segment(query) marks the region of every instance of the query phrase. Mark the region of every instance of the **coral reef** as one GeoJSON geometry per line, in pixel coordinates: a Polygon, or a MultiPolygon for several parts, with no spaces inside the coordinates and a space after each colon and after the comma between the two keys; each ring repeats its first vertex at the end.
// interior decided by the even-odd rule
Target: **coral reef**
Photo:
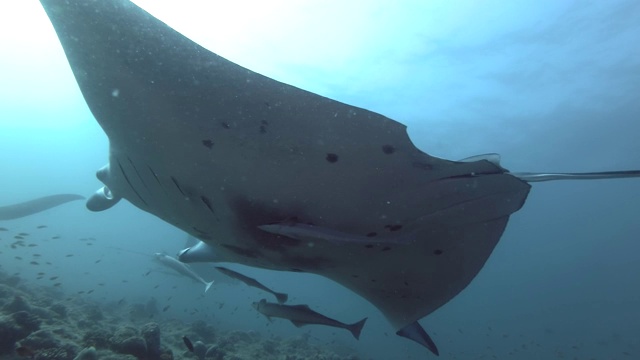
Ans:
{"type": "Polygon", "coordinates": [[[153,297],[145,303],[128,305],[125,310],[118,310],[112,306],[79,298],[68,297],[59,289],[53,289],[31,287],[17,276],[8,276],[0,270],[0,358],[15,359],[14,354],[28,357],[34,360],[168,360],[178,359],[209,360],[239,360],[252,359],[275,360],[356,360],[356,356],[339,356],[324,348],[308,343],[308,336],[293,339],[265,338],[255,331],[237,331],[225,332],[204,321],[188,323],[175,319],[163,319],[159,314],[157,302],[153,297]],[[189,351],[183,342],[183,335],[193,340],[193,352],[189,351]]]}

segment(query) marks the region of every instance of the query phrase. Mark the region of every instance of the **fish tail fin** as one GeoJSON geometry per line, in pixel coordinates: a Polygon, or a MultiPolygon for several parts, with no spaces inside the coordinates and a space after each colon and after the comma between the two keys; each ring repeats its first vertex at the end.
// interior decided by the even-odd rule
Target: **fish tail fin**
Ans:
{"type": "Polygon", "coordinates": [[[353,324],[349,325],[348,324],[348,329],[357,340],[359,340],[359,337],[363,327],[368,318],[365,318],[353,324]]]}
{"type": "Polygon", "coordinates": [[[204,290],[205,294],[211,287],[214,283],[214,281],[209,282],[205,283],[205,292],[204,290]]]}
{"type": "Polygon", "coordinates": [[[285,303],[288,299],[288,294],[283,293],[279,293],[275,292],[273,293],[277,300],[279,304],[281,304],[285,303]]]}

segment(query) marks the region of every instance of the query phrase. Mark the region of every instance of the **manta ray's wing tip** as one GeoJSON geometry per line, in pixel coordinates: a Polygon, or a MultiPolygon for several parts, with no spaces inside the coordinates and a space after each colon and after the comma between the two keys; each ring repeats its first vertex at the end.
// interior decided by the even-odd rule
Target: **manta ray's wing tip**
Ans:
{"type": "Polygon", "coordinates": [[[420,324],[416,320],[414,322],[408,325],[396,332],[397,335],[407,338],[416,342],[430,350],[434,354],[439,357],[439,351],[435,343],[420,324]]]}

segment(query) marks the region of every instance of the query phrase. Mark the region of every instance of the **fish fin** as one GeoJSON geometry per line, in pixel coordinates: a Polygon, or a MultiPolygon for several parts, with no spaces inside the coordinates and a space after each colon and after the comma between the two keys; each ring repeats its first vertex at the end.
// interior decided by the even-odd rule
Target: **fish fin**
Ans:
{"type": "Polygon", "coordinates": [[[273,293],[277,300],[279,304],[281,304],[285,303],[288,299],[288,294],[282,293],[275,293],[275,292],[273,293]]]}
{"type": "Polygon", "coordinates": [[[365,317],[365,318],[353,324],[349,325],[347,329],[351,332],[354,337],[358,340],[363,327],[368,318],[365,317]]]}
{"type": "Polygon", "coordinates": [[[397,335],[407,338],[416,342],[428,349],[437,356],[439,356],[439,352],[434,341],[430,337],[418,322],[419,321],[415,321],[396,332],[397,335]]]}
{"type": "Polygon", "coordinates": [[[290,321],[294,326],[299,327],[297,328],[304,326],[309,324],[305,322],[303,322],[291,320],[290,321]]]}
{"type": "Polygon", "coordinates": [[[205,290],[204,292],[206,293],[214,283],[214,281],[209,282],[205,283],[205,290]]]}

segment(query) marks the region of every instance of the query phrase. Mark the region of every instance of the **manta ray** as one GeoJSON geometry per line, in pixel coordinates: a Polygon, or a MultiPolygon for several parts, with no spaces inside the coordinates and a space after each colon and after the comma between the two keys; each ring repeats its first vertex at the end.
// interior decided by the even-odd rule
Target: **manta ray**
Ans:
{"type": "Polygon", "coordinates": [[[127,0],[41,0],[56,32],[87,105],[110,140],[108,164],[96,173],[103,185],[87,202],[88,209],[101,212],[123,199],[198,238],[202,242],[181,252],[180,261],[225,261],[274,270],[315,273],[333,280],[365,298],[384,314],[399,335],[415,341],[438,354],[437,346],[418,322],[456,296],[477,276],[501,237],[511,215],[523,206],[533,182],[546,180],[639,177],[640,171],[570,174],[511,173],[500,165],[499,157],[492,154],[454,161],[433,157],[417,148],[409,139],[405,125],[377,113],[336,101],[274,80],[233,63],[205,49],[127,0]]]}
{"type": "Polygon", "coordinates": [[[75,194],[56,194],[38,198],[23,202],[4,206],[0,206],[0,220],[11,220],[24,217],[50,209],[72,201],[84,199],[86,198],[84,196],[75,194]]]}

